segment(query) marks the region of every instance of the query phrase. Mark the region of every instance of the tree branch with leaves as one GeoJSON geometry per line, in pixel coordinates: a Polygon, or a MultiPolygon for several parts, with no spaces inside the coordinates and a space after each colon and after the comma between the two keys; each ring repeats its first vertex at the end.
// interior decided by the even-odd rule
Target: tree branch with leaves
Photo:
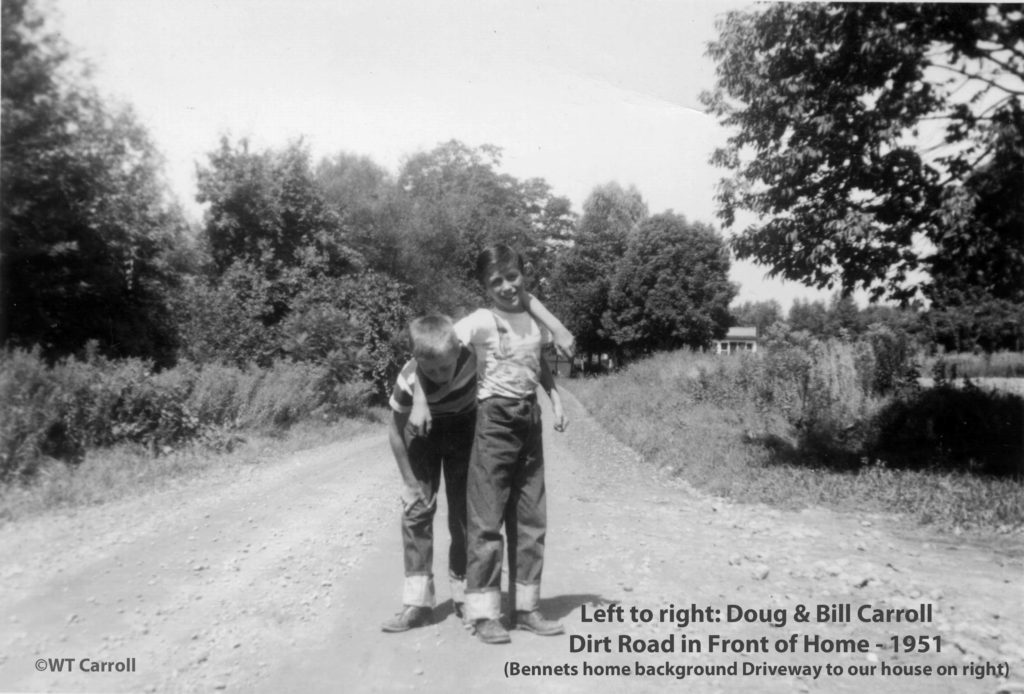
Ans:
{"type": "MultiPolygon", "coordinates": [[[[755,218],[734,235],[731,244],[738,256],[766,264],[773,275],[818,287],[869,291],[873,298],[911,299],[941,268],[935,263],[948,253],[949,199],[963,186],[971,187],[975,171],[988,170],[987,187],[995,176],[1008,194],[1024,195],[1012,189],[1015,143],[1022,131],[1019,94],[1024,90],[1024,18],[1019,5],[819,4],[785,4],[727,13],[718,25],[719,37],[707,49],[716,66],[717,84],[701,100],[730,132],[726,145],[714,153],[712,163],[729,171],[717,190],[719,217],[731,227],[744,212],[755,218]],[[925,135],[942,137],[943,147],[927,147],[925,135]],[[958,78],[941,79],[941,72],[954,72],[958,78]],[[945,130],[930,123],[944,120],[945,130]]],[[[986,243],[995,231],[984,223],[985,211],[963,204],[955,210],[963,216],[958,251],[986,243]]],[[[1015,237],[1002,233],[999,238],[1012,245],[1015,237]]]]}

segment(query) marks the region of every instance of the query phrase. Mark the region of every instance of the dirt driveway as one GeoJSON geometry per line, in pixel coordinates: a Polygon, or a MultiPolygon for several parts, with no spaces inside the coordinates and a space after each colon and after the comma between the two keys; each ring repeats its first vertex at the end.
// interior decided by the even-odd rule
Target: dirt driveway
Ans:
{"type": "MultiPolygon", "coordinates": [[[[821,510],[791,513],[724,502],[659,479],[565,396],[572,424],[566,435],[546,429],[550,523],[542,607],[565,623],[570,634],[548,639],[517,631],[508,646],[484,646],[468,634],[452,613],[445,582],[440,580],[436,624],[403,634],[383,634],[378,625],[399,607],[402,565],[398,526],[397,476],[383,434],[310,450],[270,465],[236,468],[138,499],[5,526],[0,535],[0,691],[309,692],[499,691],[606,692],[680,690],[703,692],[996,692],[1009,668],[1011,683],[1024,681],[1024,544],[1019,534],[981,540],[933,537],[886,517],[841,515],[821,510]]],[[[446,542],[443,520],[437,519],[436,534],[446,542]]],[[[443,550],[434,569],[443,578],[443,550]]]]}

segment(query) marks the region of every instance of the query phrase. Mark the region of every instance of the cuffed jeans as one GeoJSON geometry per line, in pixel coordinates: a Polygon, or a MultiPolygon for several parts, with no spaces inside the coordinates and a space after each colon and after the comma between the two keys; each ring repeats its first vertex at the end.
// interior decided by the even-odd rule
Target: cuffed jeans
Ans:
{"type": "Polygon", "coordinates": [[[451,540],[448,565],[453,599],[462,603],[467,561],[466,547],[467,537],[466,490],[467,470],[474,439],[475,412],[457,416],[434,418],[429,436],[415,438],[409,431],[403,432],[413,473],[420,484],[421,492],[415,499],[403,499],[402,530],[405,575],[403,605],[433,607],[435,600],[433,573],[433,521],[437,506],[437,496],[443,471],[448,508],[448,526],[451,540]]]}
{"type": "Polygon", "coordinates": [[[516,603],[512,609],[530,611],[538,608],[546,529],[546,505],[540,408],[534,396],[524,400],[493,397],[478,403],[476,436],[467,484],[468,531],[469,535],[466,598],[466,620],[497,619],[501,612],[500,582],[504,548],[501,527],[512,504],[515,509],[517,542],[515,560],[516,586],[516,603]]]}

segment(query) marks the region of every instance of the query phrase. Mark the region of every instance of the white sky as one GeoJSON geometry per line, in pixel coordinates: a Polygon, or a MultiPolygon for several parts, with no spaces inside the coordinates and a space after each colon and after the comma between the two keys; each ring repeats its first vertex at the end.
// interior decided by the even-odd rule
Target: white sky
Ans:
{"type": "MultiPolygon", "coordinates": [[[[503,170],[519,178],[541,177],[578,212],[593,187],[612,181],[637,186],[653,214],[671,209],[689,218],[715,224],[713,189],[722,172],[708,165],[709,155],[726,137],[712,117],[703,113],[697,95],[713,85],[713,64],[704,55],[706,43],[715,37],[714,16],[747,3],[731,0],[684,2],[677,0],[568,0],[527,3],[462,0],[53,0],[58,13],[53,26],[97,68],[93,79],[105,95],[132,105],[167,161],[165,172],[184,208],[198,221],[202,210],[195,201],[195,169],[223,136],[249,138],[255,148],[277,148],[303,136],[315,159],[343,151],[368,157],[396,174],[404,157],[456,138],[470,146],[492,144],[503,148],[503,170]]],[[[764,278],[765,268],[735,262],[731,279],[741,284],[737,302],[777,299],[786,311],[793,298],[827,298],[825,293],[764,278]]]]}

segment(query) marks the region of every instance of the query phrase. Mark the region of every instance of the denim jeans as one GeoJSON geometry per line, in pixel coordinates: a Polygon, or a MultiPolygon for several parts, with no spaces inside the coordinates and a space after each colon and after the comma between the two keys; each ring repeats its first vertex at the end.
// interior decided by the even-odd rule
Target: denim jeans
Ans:
{"type": "Polygon", "coordinates": [[[504,549],[501,527],[509,511],[515,509],[517,544],[515,557],[516,603],[512,609],[531,610],[538,608],[546,529],[546,504],[540,407],[534,396],[524,400],[493,397],[478,403],[476,436],[467,484],[468,531],[469,535],[466,598],[466,620],[500,617],[500,583],[504,549]]]}
{"type": "Polygon", "coordinates": [[[466,549],[466,490],[467,470],[474,440],[475,412],[451,417],[439,417],[433,420],[431,432],[427,437],[413,437],[409,431],[403,432],[413,473],[427,493],[404,505],[401,525],[404,551],[405,584],[403,592],[403,605],[434,606],[433,566],[433,524],[441,475],[443,471],[448,507],[448,526],[451,540],[448,556],[448,567],[455,601],[461,602],[467,560],[466,549]]]}

